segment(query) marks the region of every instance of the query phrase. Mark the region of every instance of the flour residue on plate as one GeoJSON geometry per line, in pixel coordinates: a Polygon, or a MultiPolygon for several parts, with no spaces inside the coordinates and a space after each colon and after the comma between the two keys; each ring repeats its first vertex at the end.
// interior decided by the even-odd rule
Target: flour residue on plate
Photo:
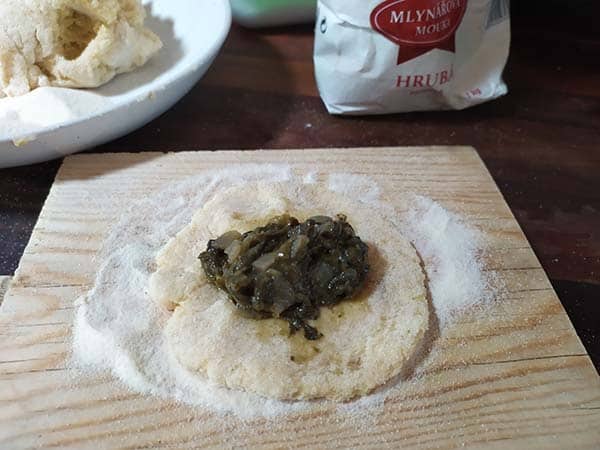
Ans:
{"type": "Polygon", "coordinates": [[[0,139],[10,139],[16,141],[33,137],[41,130],[50,129],[72,121],[79,120],[99,113],[108,108],[113,103],[110,99],[90,91],[50,87],[41,87],[19,97],[8,97],[0,99],[0,139]]]}
{"type": "MultiPolygon", "coordinates": [[[[132,391],[154,395],[206,409],[225,417],[241,419],[271,418],[308,411],[335,411],[343,417],[365,426],[376,419],[386,401],[411,382],[402,376],[368,396],[346,404],[338,404],[326,401],[286,402],[268,399],[249,393],[231,390],[213,385],[184,369],[169,351],[163,333],[163,328],[170,314],[151,301],[147,293],[148,279],[154,268],[154,258],[161,247],[190,221],[192,215],[218,190],[255,181],[314,183],[318,178],[316,174],[304,178],[287,165],[242,165],[215,172],[202,174],[171,186],[143,200],[128,212],[110,233],[98,258],[102,263],[93,289],[79,300],[74,327],[72,364],[86,375],[110,372],[132,391]]],[[[379,198],[380,188],[374,180],[364,176],[355,184],[352,176],[337,173],[328,179],[323,187],[378,208],[394,209],[398,229],[409,237],[421,255],[428,276],[433,309],[442,328],[462,311],[476,305],[484,305],[494,299],[493,289],[480,260],[484,248],[478,231],[465,224],[463,219],[430,199],[406,192],[406,209],[396,209],[379,198]]]]}

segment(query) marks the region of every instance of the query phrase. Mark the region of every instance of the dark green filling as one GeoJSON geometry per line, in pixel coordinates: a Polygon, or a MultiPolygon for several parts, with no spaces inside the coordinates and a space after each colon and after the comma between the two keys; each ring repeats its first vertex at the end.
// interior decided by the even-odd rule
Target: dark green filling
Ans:
{"type": "Polygon", "coordinates": [[[266,225],[241,234],[237,231],[230,231],[217,238],[208,242],[207,250],[198,256],[209,280],[219,288],[227,292],[229,298],[245,316],[256,319],[278,317],[289,321],[291,333],[302,329],[306,339],[315,340],[323,335],[306,321],[318,319],[320,307],[334,305],[353,296],[361,287],[369,270],[368,259],[368,247],[356,234],[344,215],[339,214],[334,218],[323,216],[315,216],[301,223],[295,218],[288,215],[273,217],[266,225]]]}

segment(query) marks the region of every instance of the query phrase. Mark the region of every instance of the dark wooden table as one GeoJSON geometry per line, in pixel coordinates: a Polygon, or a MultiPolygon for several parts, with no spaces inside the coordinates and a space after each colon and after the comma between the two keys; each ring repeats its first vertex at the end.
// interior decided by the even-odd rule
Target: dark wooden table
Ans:
{"type": "MultiPolygon", "coordinates": [[[[596,7],[585,1],[586,8],[567,11],[556,9],[554,14],[538,16],[534,0],[527,5],[513,6],[514,31],[513,48],[506,74],[511,93],[498,101],[460,112],[425,113],[359,118],[332,117],[327,114],[318,96],[313,76],[312,55],[312,35],[310,27],[286,28],[257,32],[234,27],[224,49],[203,81],[173,109],[135,133],[91,151],[96,152],[147,151],[175,151],[205,149],[237,149],[413,145],[472,145],[477,148],[524,230],[597,367],[600,363],[600,41],[594,17],[596,7]]],[[[0,171],[0,275],[9,275],[14,272],[60,162],[56,162],[0,171]]]]}

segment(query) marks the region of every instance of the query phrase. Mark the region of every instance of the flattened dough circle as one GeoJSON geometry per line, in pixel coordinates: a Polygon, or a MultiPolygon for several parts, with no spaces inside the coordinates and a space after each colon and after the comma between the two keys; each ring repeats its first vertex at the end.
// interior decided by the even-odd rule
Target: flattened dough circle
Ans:
{"type": "Polygon", "coordinates": [[[308,399],[321,398],[344,400],[367,394],[399,373],[419,346],[429,325],[429,310],[424,277],[416,251],[381,210],[328,191],[322,187],[297,184],[258,184],[222,190],[195,214],[190,224],[166,244],[157,257],[157,269],[150,279],[150,295],[156,302],[176,308],[165,329],[169,347],[179,362],[189,370],[219,385],[279,399],[308,399]],[[362,240],[369,244],[371,271],[364,292],[355,300],[343,302],[331,308],[323,308],[315,325],[325,335],[317,341],[306,341],[300,332],[289,337],[287,323],[280,319],[251,320],[239,315],[223,293],[207,282],[197,258],[208,240],[230,229],[245,231],[264,223],[265,216],[285,213],[293,214],[301,220],[313,215],[344,213],[362,240]]]}

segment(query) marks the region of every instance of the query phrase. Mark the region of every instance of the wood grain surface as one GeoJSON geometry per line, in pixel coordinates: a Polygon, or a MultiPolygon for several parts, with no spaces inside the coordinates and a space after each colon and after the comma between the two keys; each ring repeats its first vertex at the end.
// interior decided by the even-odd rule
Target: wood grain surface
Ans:
{"type": "Polygon", "coordinates": [[[0,448],[162,448],[167,447],[242,448],[252,446],[267,448],[303,447],[314,448],[481,448],[596,449],[600,443],[600,380],[533,251],[476,152],[469,148],[420,148],[187,153],[168,154],[156,153],[72,156],[66,159],[51,190],[0,313],[0,404],[0,448]],[[248,424],[224,423],[212,413],[129,392],[109,377],[77,377],[68,364],[69,342],[74,300],[89,288],[99,263],[94,257],[109,227],[136,198],[202,170],[247,162],[283,162],[290,163],[299,174],[316,168],[323,174],[360,167],[360,173],[374,177],[391,200],[411,190],[430,196],[483,231],[490,247],[488,268],[505,282],[505,292],[490,310],[469,312],[439,337],[420,365],[424,375],[407,381],[397,395],[390,398],[365,429],[350,420],[341,420],[335,409],[319,415],[298,413],[281,419],[274,424],[257,419],[248,424]]]}

